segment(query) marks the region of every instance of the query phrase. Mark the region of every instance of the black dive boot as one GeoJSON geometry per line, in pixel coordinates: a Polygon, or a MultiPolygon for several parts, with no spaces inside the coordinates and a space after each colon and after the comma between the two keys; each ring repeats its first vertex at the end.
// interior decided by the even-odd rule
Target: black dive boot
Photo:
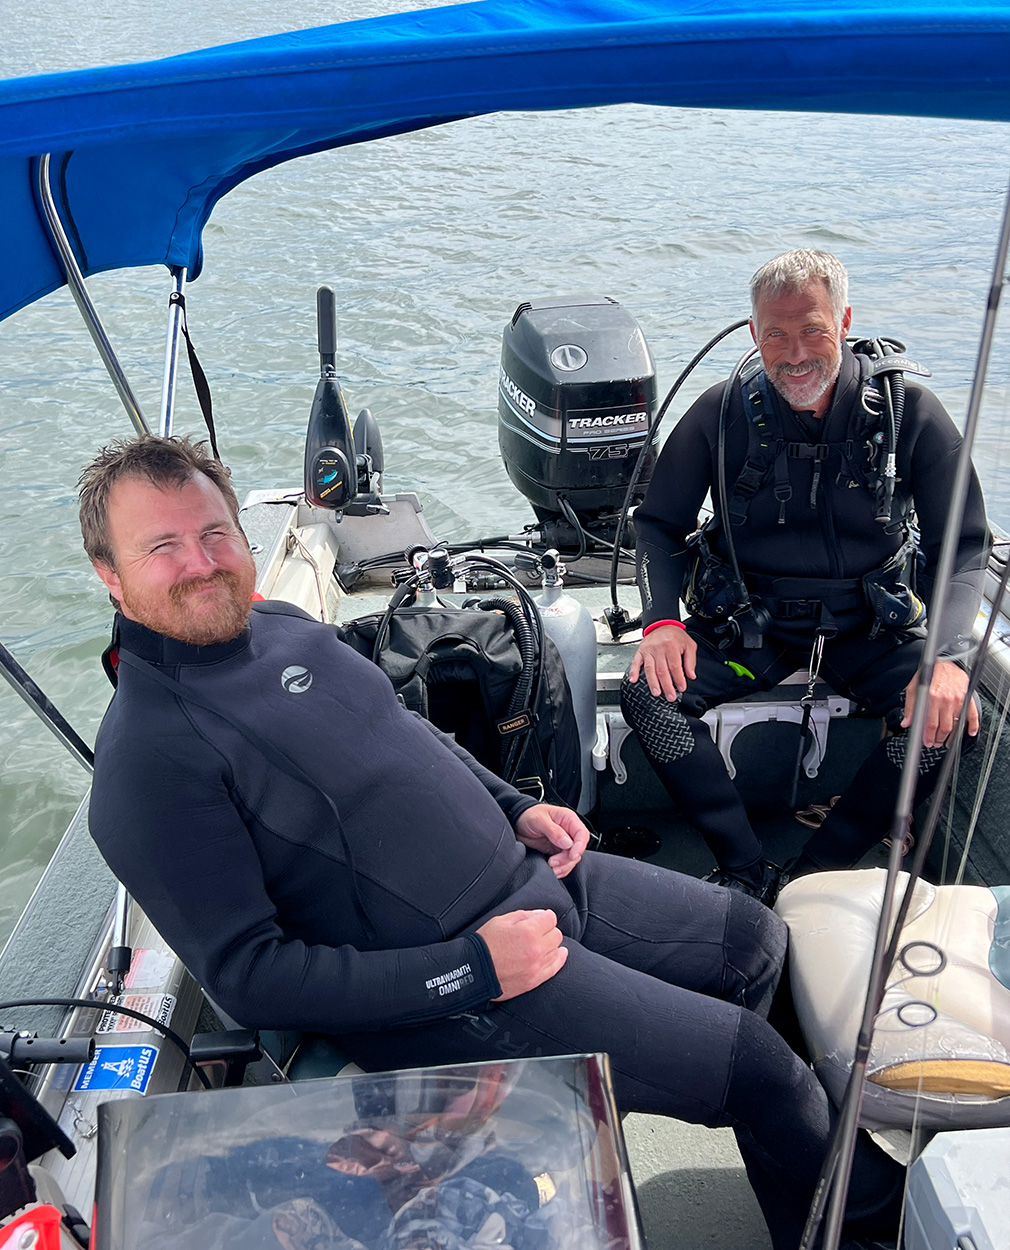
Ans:
{"type": "Polygon", "coordinates": [[[773,907],[781,887],[783,871],[779,866],[767,860],[761,859],[752,864],[739,869],[724,869],[716,867],[703,878],[704,881],[743,893],[755,898],[769,907],[773,907]]]}

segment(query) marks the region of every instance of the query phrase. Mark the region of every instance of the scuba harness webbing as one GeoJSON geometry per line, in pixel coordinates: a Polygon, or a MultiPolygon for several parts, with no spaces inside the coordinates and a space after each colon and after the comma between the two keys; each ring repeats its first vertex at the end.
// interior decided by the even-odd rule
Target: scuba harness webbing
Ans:
{"type": "Polygon", "coordinates": [[[785,505],[793,495],[788,473],[788,459],[809,459],[815,462],[808,505],[815,509],[823,465],[836,450],[841,458],[840,480],[873,489],[877,505],[877,522],[891,526],[896,452],[904,408],[904,371],[929,377],[929,371],[895,350],[902,345],[882,339],[857,341],[852,348],[860,369],[860,406],[865,417],[855,436],[836,443],[787,440],[784,436],[779,412],[760,358],[752,360],[740,370],[740,384],[749,421],[749,441],[746,461],[729,494],[729,516],[733,525],[745,524],[751,499],[773,471],[775,499],[780,503],[778,523],[785,524],[785,505]],[[863,465],[859,456],[861,449],[865,452],[863,465]]]}
{"type": "MultiPolygon", "coordinates": [[[[929,377],[929,371],[904,355],[903,344],[887,339],[861,340],[851,345],[860,369],[859,406],[864,418],[848,439],[832,443],[786,439],[780,411],[756,349],[743,357],[726,382],[719,414],[717,484],[719,505],[715,514],[687,542],[694,552],[682,595],[691,613],[721,623],[725,647],[738,638],[746,649],[760,648],[770,619],[759,599],[752,598],[736,558],[733,528],[747,523],[751,500],[772,476],[774,496],[779,506],[777,524],[786,524],[786,506],[793,497],[789,460],[813,460],[808,506],[816,510],[823,475],[833,454],[842,462],[836,480],[873,491],[877,521],[888,531],[904,534],[899,549],[878,568],[861,578],[839,583],[830,592],[847,600],[858,587],[874,618],[871,636],[883,627],[906,631],[922,623],[925,607],[908,584],[907,570],[914,572],[918,545],[908,512],[893,520],[893,499],[896,476],[896,451],[904,408],[904,371],[929,377]],[[726,480],[725,437],[729,403],[738,384],[748,420],[748,446],[744,464],[731,487],[726,480]],[[713,553],[707,535],[720,524],[729,561],[713,553]]],[[[821,632],[833,633],[828,600],[821,603],[821,632]]]]}

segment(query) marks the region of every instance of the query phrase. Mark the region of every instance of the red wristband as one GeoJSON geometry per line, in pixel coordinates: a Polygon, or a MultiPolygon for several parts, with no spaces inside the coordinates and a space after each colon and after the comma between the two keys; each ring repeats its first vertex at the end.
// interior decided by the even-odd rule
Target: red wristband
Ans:
{"type": "Polygon", "coordinates": [[[667,619],[654,622],[645,627],[642,632],[643,638],[647,636],[650,632],[663,626],[672,625],[686,630],[684,623],[678,620],[671,619],[667,619]]]}

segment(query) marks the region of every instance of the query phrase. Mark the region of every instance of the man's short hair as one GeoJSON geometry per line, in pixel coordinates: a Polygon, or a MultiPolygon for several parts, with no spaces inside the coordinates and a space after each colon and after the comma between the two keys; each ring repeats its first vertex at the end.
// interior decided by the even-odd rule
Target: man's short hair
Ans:
{"type": "Polygon", "coordinates": [[[775,298],[785,294],[796,294],[803,290],[812,280],[819,279],[825,283],[836,323],[840,327],[848,302],[848,277],[845,269],[837,257],[828,252],[814,249],[794,249],[781,254],[761,266],[751,279],[750,288],[752,311],[755,318],[759,299],[768,296],[775,298]]]}
{"type": "Polygon", "coordinates": [[[144,435],[136,439],[118,440],[103,448],[79,477],[80,522],[84,547],[91,560],[114,568],[114,558],[108,532],[108,503],[112,488],[119,481],[129,478],[145,479],[155,486],[181,488],[187,485],[196,473],[202,473],[212,481],[223,494],[233,518],[238,524],[239,504],[227,469],[207,451],[207,441],[193,442],[187,437],[167,437],[144,435]]]}

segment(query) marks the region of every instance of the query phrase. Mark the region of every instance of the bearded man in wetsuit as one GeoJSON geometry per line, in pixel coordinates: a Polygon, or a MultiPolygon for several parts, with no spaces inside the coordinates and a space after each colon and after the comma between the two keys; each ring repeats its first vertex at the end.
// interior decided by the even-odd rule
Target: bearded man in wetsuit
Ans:
{"type": "MultiPolygon", "coordinates": [[[[808,669],[816,644],[821,650],[820,676],[837,692],[886,720],[888,730],[789,870],[793,874],[854,865],[889,830],[914,704],[926,605],[934,595],[948,595],[938,662],[931,683],[915,802],[930,794],[967,688],[967,674],[956,660],[969,649],[989,539],[981,494],[973,474],[950,586],[933,584],[961,439],[942,406],[928,390],[907,380],[895,447],[889,447],[885,397],[869,357],[846,346],[851,320],[845,269],[831,253],[806,249],[787,252],[762,266],[751,280],[752,330],[761,365],[705,392],[670,432],[636,521],[638,578],[643,604],[643,638],[622,688],[622,707],[654,769],[690,822],[702,832],[718,863],[709,880],[772,902],[778,881],[701,715],[721,703],[774,687],[796,669],[808,669]],[[908,569],[918,561],[909,538],[913,514],[920,533],[918,595],[908,588],[908,569]],[[711,490],[713,519],[696,534],[700,508],[711,490]],[[746,588],[734,600],[733,552],[746,588]],[[896,457],[893,496],[886,480],[887,452],[896,457]],[[682,594],[694,613],[681,621],[682,594]]],[[[972,737],[978,733],[978,712],[972,703],[965,728],[972,737]]]]}
{"type": "MultiPolygon", "coordinates": [[[[113,651],[119,683],[98,735],[89,828],[108,864],[213,999],[245,1026],[330,1034],[366,1070],[593,1051],[610,1053],[619,1106],[734,1129],[777,1250],[794,1250],[828,1141],[833,1113],[815,1076],[765,1020],[785,950],[785,927],[773,913],[749,897],[645,864],[585,851],[588,833],[574,811],[533,802],[493,775],[436,728],[401,705],[384,673],[342,642],[338,630],[283,602],[250,602],[256,573],[227,471],[189,441],[149,437],[105,449],[81,476],[81,520],[86,549],[117,607],[113,651]]],[[[901,1177],[868,1140],[860,1145],[849,1212],[867,1222],[890,1220],[901,1177]]]]}

